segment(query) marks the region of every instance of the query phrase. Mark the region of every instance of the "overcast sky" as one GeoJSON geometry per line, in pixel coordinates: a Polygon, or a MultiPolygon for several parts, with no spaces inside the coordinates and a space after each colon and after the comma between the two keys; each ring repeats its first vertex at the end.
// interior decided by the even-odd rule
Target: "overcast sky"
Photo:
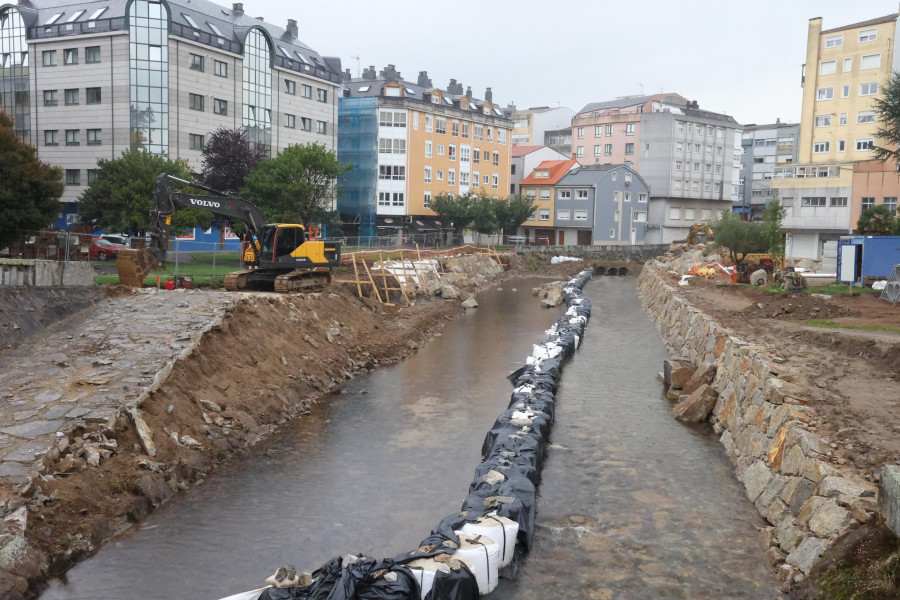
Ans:
{"type": "Polygon", "coordinates": [[[608,0],[320,0],[300,3],[286,0],[243,0],[246,13],[283,27],[289,17],[298,21],[301,40],[325,56],[339,56],[355,76],[358,68],[394,64],[405,78],[414,81],[419,71],[427,71],[435,85],[444,88],[453,77],[482,98],[486,87],[492,87],[495,102],[523,107],[562,105],[578,111],[587,103],[642,93],[675,92],[700,102],[700,107],[734,116],[740,123],[799,122],[801,98],[800,79],[810,18],[821,16],[826,29],[896,13],[899,0],[627,0],[615,2],[608,0]]]}

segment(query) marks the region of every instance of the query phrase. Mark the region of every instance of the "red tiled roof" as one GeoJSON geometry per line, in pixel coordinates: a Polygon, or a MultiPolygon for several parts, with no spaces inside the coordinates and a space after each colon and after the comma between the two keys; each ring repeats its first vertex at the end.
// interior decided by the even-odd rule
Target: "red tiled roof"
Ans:
{"type": "Polygon", "coordinates": [[[535,168],[536,169],[521,181],[519,185],[555,185],[573,166],[578,164],[575,159],[569,159],[567,160],[543,161],[535,168]],[[534,175],[536,170],[549,169],[549,177],[545,178],[536,178],[534,175]]]}
{"type": "Polygon", "coordinates": [[[515,158],[524,156],[545,147],[540,145],[531,145],[527,146],[513,146],[511,150],[511,156],[515,158]]]}

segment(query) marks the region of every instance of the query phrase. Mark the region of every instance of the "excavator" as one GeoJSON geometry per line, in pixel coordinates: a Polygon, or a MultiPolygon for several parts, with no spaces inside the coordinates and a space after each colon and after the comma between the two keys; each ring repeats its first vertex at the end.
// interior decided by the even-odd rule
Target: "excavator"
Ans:
{"type": "Polygon", "coordinates": [[[241,256],[243,269],[225,275],[225,290],[235,291],[250,289],[290,292],[323,288],[331,281],[330,269],[340,264],[341,242],[320,240],[317,227],[307,228],[299,224],[267,223],[260,209],[247,200],[169,174],[163,173],[158,176],[152,194],[154,206],[150,213],[150,252],[157,261],[164,264],[171,231],[171,218],[176,206],[201,208],[231,221],[238,221],[246,225],[247,233],[242,244],[241,256]],[[207,191],[210,195],[197,195],[174,189],[174,181],[207,191]]]}

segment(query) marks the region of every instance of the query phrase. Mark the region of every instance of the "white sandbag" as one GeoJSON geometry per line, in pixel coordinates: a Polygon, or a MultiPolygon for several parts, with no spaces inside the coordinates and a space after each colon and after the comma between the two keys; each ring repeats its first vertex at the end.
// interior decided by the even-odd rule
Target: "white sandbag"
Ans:
{"type": "Polygon", "coordinates": [[[494,540],[499,540],[500,552],[500,568],[504,567],[511,563],[514,553],[519,527],[518,523],[507,518],[491,513],[472,523],[466,523],[460,530],[471,535],[482,535],[494,540]]]}
{"type": "Polygon", "coordinates": [[[460,541],[460,548],[455,551],[454,557],[461,558],[471,564],[470,568],[475,576],[480,594],[484,595],[492,592],[497,587],[500,558],[500,545],[489,538],[484,536],[470,535],[462,531],[456,531],[460,541]]]}
{"type": "Polygon", "coordinates": [[[221,600],[256,600],[262,593],[266,588],[261,588],[256,590],[245,592],[233,595],[226,598],[222,598],[221,600]]]}
{"type": "MultiPolygon", "coordinates": [[[[431,591],[436,573],[442,566],[431,558],[424,558],[412,561],[406,564],[419,584],[421,594],[419,599],[425,600],[426,595],[431,591]]],[[[443,568],[447,568],[445,564],[443,568]]]]}

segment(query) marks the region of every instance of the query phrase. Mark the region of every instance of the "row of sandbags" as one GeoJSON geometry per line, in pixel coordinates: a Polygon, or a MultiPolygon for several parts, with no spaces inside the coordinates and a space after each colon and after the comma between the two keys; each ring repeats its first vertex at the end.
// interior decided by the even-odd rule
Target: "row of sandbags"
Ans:
{"type": "Polygon", "coordinates": [[[562,290],[568,311],[547,331],[547,341],[534,346],[525,366],[509,376],[514,388],[507,408],[497,419],[486,436],[482,450],[482,458],[460,511],[445,518],[415,550],[389,559],[377,559],[361,556],[336,557],[314,572],[308,585],[265,588],[258,600],[474,600],[494,590],[500,577],[514,577],[519,558],[531,548],[534,530],[536,492],[555,411],[555,394],[564,360],[573,354],[583,336],[591,310],[591,302],[582,295],[582,288],[593,272],[587,269],[571,279],[562,290]]]}

